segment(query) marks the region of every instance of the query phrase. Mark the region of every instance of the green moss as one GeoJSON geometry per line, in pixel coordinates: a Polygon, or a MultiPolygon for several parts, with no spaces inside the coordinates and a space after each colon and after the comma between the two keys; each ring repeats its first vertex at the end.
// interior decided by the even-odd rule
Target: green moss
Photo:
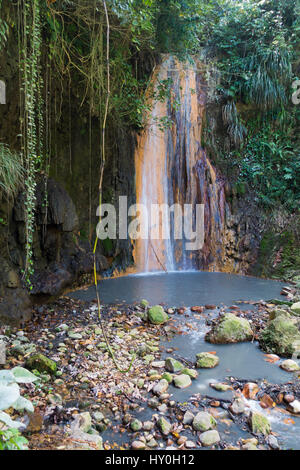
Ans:
{"type": "Polygon", "coordinates": [[[55,374],[57,370],[57,364],[52,360],[41,354],[32,354],[26,361],[26,368],[32,370],[34,369],[40,372],[47,372],[51,374],[55,374]]]}
{"type": "Polygon", "coordinates": [[[270,434],[271,430],[271,427],[269,422],[267,418],[261,414],[256,412],[251,413],[250,422],[251,429],[254,434],[261,434],[266,435],[270,434]]]}
{"type": "Polygon", "coordinates": [[[216,367],[219,363],[219,358],[215,355],[210,353],[204,352],[196,355],[197,360],[196,367],[199,368],[211,368],[216,367]]]}
{"type": "Polygon", "coordinates": [[[297,232],[300,228],[300,219],[287,230],[279,234],[272,231],[266,232],[261,242],[258,258],[257,262],[253,270],[253,274],[280,279],[296,279],[300,271],[300,246],[299,239],[297,236],[297,232]]]}
{"type": "Polygon", "coordinates": [[[300,342],[300,334],[297,325],[293,319],[286,315],[278,315],[272,320],[269,323],[265,329],[260,336],[260,339],[259,339],[262,349],[268,353],[272,353],[280,355],[286,357],[291,357],[295,350],[295,342],[300,342]]]}
{"type": "Polygon", "coordinates": [[[162,375],[162,379],[164,379],[169,383],[171,383],[173,380],[173,375],[171,373],[167,372],[166,372],[162,375]]]}
{"type": "Polygon", "coordinates": [[[206,340],[212,343],[220,344],[235,343],[239,342],[250,341],[253,337],[253,333],[249,323],[247,319],[236,317],[234,314],[228,313],[223,316],[220,321],[206,336],[206,340]]]}
{"type": "Polygon", "coordinates": [[[165,368],[169,371],[174,373],[182,371],[184,369],[184,365],[179,361],[171,357],[170,357],[166,359],[165,364],[165,368]]]}
{"type": "Polygon", "coordinates": [[[168,319],[168,315],[164,312],[164,310],[161,306],[157,305],[158,306],[151,307],[148,312],[148,318],[150,322],[151,323],[157,325],[165,323],[168,319]]]}

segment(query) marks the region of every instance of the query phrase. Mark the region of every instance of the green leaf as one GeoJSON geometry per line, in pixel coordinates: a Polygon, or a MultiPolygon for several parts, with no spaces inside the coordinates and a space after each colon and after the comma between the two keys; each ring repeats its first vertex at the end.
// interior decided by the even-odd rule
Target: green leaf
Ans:
{"type": "Polygon", "coordinates": [[[27,369],[20,367],[15,367],[11,371],[15,378],[15,381],[18,383],[31,383],[37,380],[37,377],[29,371],[27,369]]]}
{"type": "Polygon", "coordinates": [[[17,384],[13,384],[8,386],[2,385],[0,385],[0,410],[5,410],[12,406],[18,399],[20,395],[19,387],[17,384]]]}
{"type": "Polygon", "coordinates": [[[15,382],[15,378],[11,371],[9,370],[4,370],[0,371],[0,385],[8,385],[15,382]]]}
{"type": "Polygon", "coordinates": [[[34,412],[34,408],[31,402],[27,399],[21,396],[20,396],[17,401],[13,404],[13,408],[17,411],[21,411],[25,410],[32,413],[34,412]]]}
{"type": "Polygon", "coordinates": [[[12,420],[10,416],[6,413],[2,411],[0,411],[0,421],[10,428],[14,428],[17,429],[21,427],[23,425],[20,422],[12,420]]]}

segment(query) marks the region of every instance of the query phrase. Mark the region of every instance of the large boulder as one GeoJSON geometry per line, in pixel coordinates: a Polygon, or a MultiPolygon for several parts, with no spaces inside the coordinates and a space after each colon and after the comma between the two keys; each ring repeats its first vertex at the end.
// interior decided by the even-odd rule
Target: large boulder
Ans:
{"type": "Polygon", "coordinates": [[[291,357],[300,346],[300,336],[297,319],[290,316],[289,313],[282,311],[272,313],[272,318],[261,334],[259,340],[261,348],[268,353],[273,353],[285,357],[291,357]]]}
{"type": "Polygon", "coordinates": [[[165,323],[167,320],[168,322],[168,316],[165,312],[162,306],[158,305],[151,307],[148,312],[148,319],[150,322],[151,323],[155,325],[159,325],[165,323]]]}
{"type": "Polygon", "coordinates": [[[196,355],[197,360],[196,365],[197,368],[212,368],[216,367],[219,363],[219,357],[214,354],[207,352],[203,352],[196,355]]]}
{"type": "Polygon", "coordinates": [[[253,337],[253,332],[250,325],[249,321],[243,318],[240,318],[231,313],[226,313],[220,320],[212,329],[206,336],[206,341],[216,344],[238,343],[239,342],[251,341],[253,337]]]}
{"type": "Polygon", "coordinates": [[[291,307],[291,311],[292,309],[293,314],[298,315],[300,316],[300,302],[298,302],[294,303],[291,307]]]}

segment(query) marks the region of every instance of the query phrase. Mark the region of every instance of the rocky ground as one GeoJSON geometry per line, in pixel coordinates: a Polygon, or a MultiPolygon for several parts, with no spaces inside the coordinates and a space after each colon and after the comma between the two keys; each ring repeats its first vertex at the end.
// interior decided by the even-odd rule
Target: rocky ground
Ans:
{"type": "MultiPolygon", "coordinates": [[[[291,372],[291,381],[282,385],[250,382],[246,380],[231,378],[224,382],[211,384],[212,396],[194,395],[182,404],[174,400],[170,391],[170,383],[181,389],[189,387],[201,368],[215,367],[221,359],[216,354],[199,351],[193,363],[179,357],[173,349],[163,350],[160,339],[182,333],[177,323],[180,315],[184,323],[189,317],[185,308],[173,309],[160,307],[149,308],[146,302],[132,306],[119,305],[102,308],[103,323],[108,340],[114,353],[115,362],[111,357],[98,320],[97,304],[78,301],[63,297],[54,303],[35,308],[33,320],[21,330],[7,327],[0,328],[0,339],[6,343],[7,359],[4,369],[19,365],[32,370],[40,378],[35,384],[22,385],[22,393],[34,403],[34,414],[21,415],[30,449],[73,449],[77,448],[106,449],[122,448],[143,449],[189,449],[205,447],[227,449],[276,449],[280,446],[266,416],[250,408],[247,400],[255,400],[262,410],[277,407],[283,414],[283,419],[292,421],[300,412],[300,387],[297,378],[298,364],[291,360],[287,360],[279,365],[291,372]],[[232,390],[232,398],[214,398],[212,390],[223,391],[232,390]],[[232,425],[241,431],[234,439],[231,434],[232,425]],[[163,360],[162,353],[167,353],[170,358],[163,360]]],[[[195,306],[189,309],[189,314],[204,316],[211,329],[206,339],[214,343],[261,340],[266,352],[266,360],[273,363],[279,360],[272,334],[279,326],[282,335],[286,326],[290,335],[282,347],[288,352],[289,344],[299,333],[297,315],[288,305],[277,306],[269,302],[258,302],[253,310],[242,310],[239,305],[230,306],[225,314],[222,308],[218,319],[204,313],[215,306],[195,306]]]]}

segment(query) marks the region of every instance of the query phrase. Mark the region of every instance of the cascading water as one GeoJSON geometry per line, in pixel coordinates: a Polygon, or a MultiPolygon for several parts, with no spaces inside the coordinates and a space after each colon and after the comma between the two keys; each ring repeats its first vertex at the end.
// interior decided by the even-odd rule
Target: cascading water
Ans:
{"type": "MultiPolygon", "coordinates": [[[[139,138],[135,157],[136,173],[136,191],[137,203],[146,206],[148,215],[148,236],[135,242],[134,257],[137,272],[168,271],[198,269],[218,270],[220,265],[218,259],[222,259],[222,239],[224,235],[226,205],[224,191],[225,181],[219,176],[207,157],[201,143],[206,98],[204,81],[196,66],[181,63],[172,57],[168,57],[156,68],[153,78],[153,86],[156,91],[161,83],[171,82],[171,90],[166,100],[155,100],[147,127],[139,138]],[[173,237],[174,221],[171,216],[169,225],[166,218],[159,219],[160,236],[165,230],[170,232],[170,239],[152,239],[149,235],[153,222],[150,218],[152,204],[167,204],[171,207],[175,202],[183,208],[185,204],[204,204],[205,240],[202,250],[190,251],[185,250],[186,239],[178,240],[173,237]],[[162,125],[167,122],[167,126],[162,125]]],[[[194,213],[193,217],[194,225],[196,221],[194,213]]]]}

